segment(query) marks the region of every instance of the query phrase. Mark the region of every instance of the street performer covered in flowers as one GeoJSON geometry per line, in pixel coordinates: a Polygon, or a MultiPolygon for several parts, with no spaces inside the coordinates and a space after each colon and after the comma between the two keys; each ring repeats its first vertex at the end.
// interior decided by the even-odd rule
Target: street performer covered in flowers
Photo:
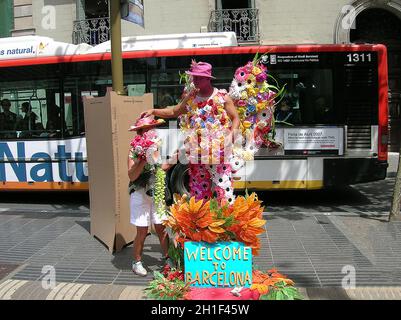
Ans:
{"type": "Polygon", "coordinates": [[[186,72],[191,78],[194,88],[186,90],[183,100],[176,106],[164,109],[152,109],[145,112],[142,116],[153,115],[162,118],[175,118],[180,117],[180,126],[187,138],[185,143],[189,160],[190,194],[197,200],[209,200],[216,197],[219,202],[232,204],[234,200],[232,177],[232,171],[229,161],[231,147],[240,123],[237,111],[226,90],[220,90],[212,86],[211,80],[215,79],[212,75],[212,67],[209,63],[192,61],[190,70],[186,72]]]}

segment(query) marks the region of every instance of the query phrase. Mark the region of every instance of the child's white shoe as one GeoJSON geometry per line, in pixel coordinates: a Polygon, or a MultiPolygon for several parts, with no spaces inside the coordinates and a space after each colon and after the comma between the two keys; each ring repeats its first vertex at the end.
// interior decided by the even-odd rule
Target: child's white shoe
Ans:
{"type": "Polygon", "coordinates": [[[132,271],[136,274],[141,276],[145,276],[147,275],[147,271],[143,266],[142,262],[140,261],[136,262],[133,262],[132,269],[132,271]]]}

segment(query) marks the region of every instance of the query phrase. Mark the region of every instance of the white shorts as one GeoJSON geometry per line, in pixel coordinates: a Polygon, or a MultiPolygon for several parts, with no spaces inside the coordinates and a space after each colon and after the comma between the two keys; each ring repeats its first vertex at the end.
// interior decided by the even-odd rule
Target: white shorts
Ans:
{"type": "Polygon", "coordinates": [[[145,193],[144,188],[139,190],[131,193],[130,198],[130,216],[131,214],[130,220],[131,224],[141,227],[147,227],[151,225],[151,223],[156,224],[162,224],[162,221],[167,219],[167,216],[160,217],[156,214],[155,209],[152,198],[145,193]]]}

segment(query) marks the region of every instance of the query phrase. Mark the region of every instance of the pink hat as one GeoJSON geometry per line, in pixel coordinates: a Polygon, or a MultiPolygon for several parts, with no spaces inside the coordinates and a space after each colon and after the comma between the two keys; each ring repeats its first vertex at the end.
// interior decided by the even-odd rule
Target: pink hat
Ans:
{"type": "Polygon", "coordinates": [[[215,79],[216,78],[212,76],[212,68],[211,64],[204,62],[197,62],[194,60],[192,60],[191,67],[189,71],[186,71],[187,74],[194,76],[208,77],[209,78],[215,79]]]}
{"type": "Polygon", "coordinates": [[[162,119],[155,120],[153,116],[147,116],[149,117],[145,117],[137,119],[134,125],[129,128],[129,131],[138,131],[136,130],[152,127],[157,126],[165,123],[166,122],[162,119]]]}

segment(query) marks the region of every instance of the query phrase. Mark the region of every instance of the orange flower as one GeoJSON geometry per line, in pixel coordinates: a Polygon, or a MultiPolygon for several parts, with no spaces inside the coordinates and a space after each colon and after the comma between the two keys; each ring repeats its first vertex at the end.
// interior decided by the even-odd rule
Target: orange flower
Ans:
{"type": "Polygon", "coordinates": [[[265,231],[264,227],[265,221],[263,218],[263,208],[255,193],[245,197],[237,197],[232,205],[221,203],[219,204],[214,200],[204,202],[203,200],[197,201],[193,197],[188,200],[186,196],[181,197],[174,194],[174,203],[170,208],[170,212],[168,220],[163,223],[172,229],[173,233],[178,234],[177,241],[182,243],[186,240],[201,241],[212,243],[218,241],[228,241],[232,240],[242,242],[247,246],[250,246],[254,255],[258,255],[260,248],[260,242],[257,236],[265,231]]]}
{"type": "Polygon", "coordinates": [[[181,234],[184,238],[195,241],[203,241],[211,243],[217,241],[220,233],[224,233],[226,231],[219,226],[225,223],[225,220],[218,220],[212,215],[212,211],[210,209],[210,201],[205,202],[202,200],[196,201],[194,196],[187,201],[184,197],[175,196],[175,202],[170,209],[170,214],[167,221],[164,224],[172,229],[173,232],[181,234]]]}
{"type": "Polygon", "coordinates": [[[258,255],[260,247],[260,242],[257,236],[266,231],[263,227],[266,222],[263,218],[263,207],[261,207],[261,202],[257,198],[256,193],[253,193],[246,198],[242,197],[237,197],[231,209],[236,221],[237,222],[227,229],[236,235],[237,240],[242,242],[251,247],[254,255],[258,255]]]}
{"type": "Polygon", "coordinates": [[[253,270],[252,277],[252,283],[251,290],[256,290],[262,295],[268,293],[270,289],[270,287],[274,287],[276,283],[283,281],[289,286],[293,286],[294,282],[283,275],[279,273],[278,273],[276,269],[272,269],[265,273],[264,273],[258,270],[253,270]]]}

